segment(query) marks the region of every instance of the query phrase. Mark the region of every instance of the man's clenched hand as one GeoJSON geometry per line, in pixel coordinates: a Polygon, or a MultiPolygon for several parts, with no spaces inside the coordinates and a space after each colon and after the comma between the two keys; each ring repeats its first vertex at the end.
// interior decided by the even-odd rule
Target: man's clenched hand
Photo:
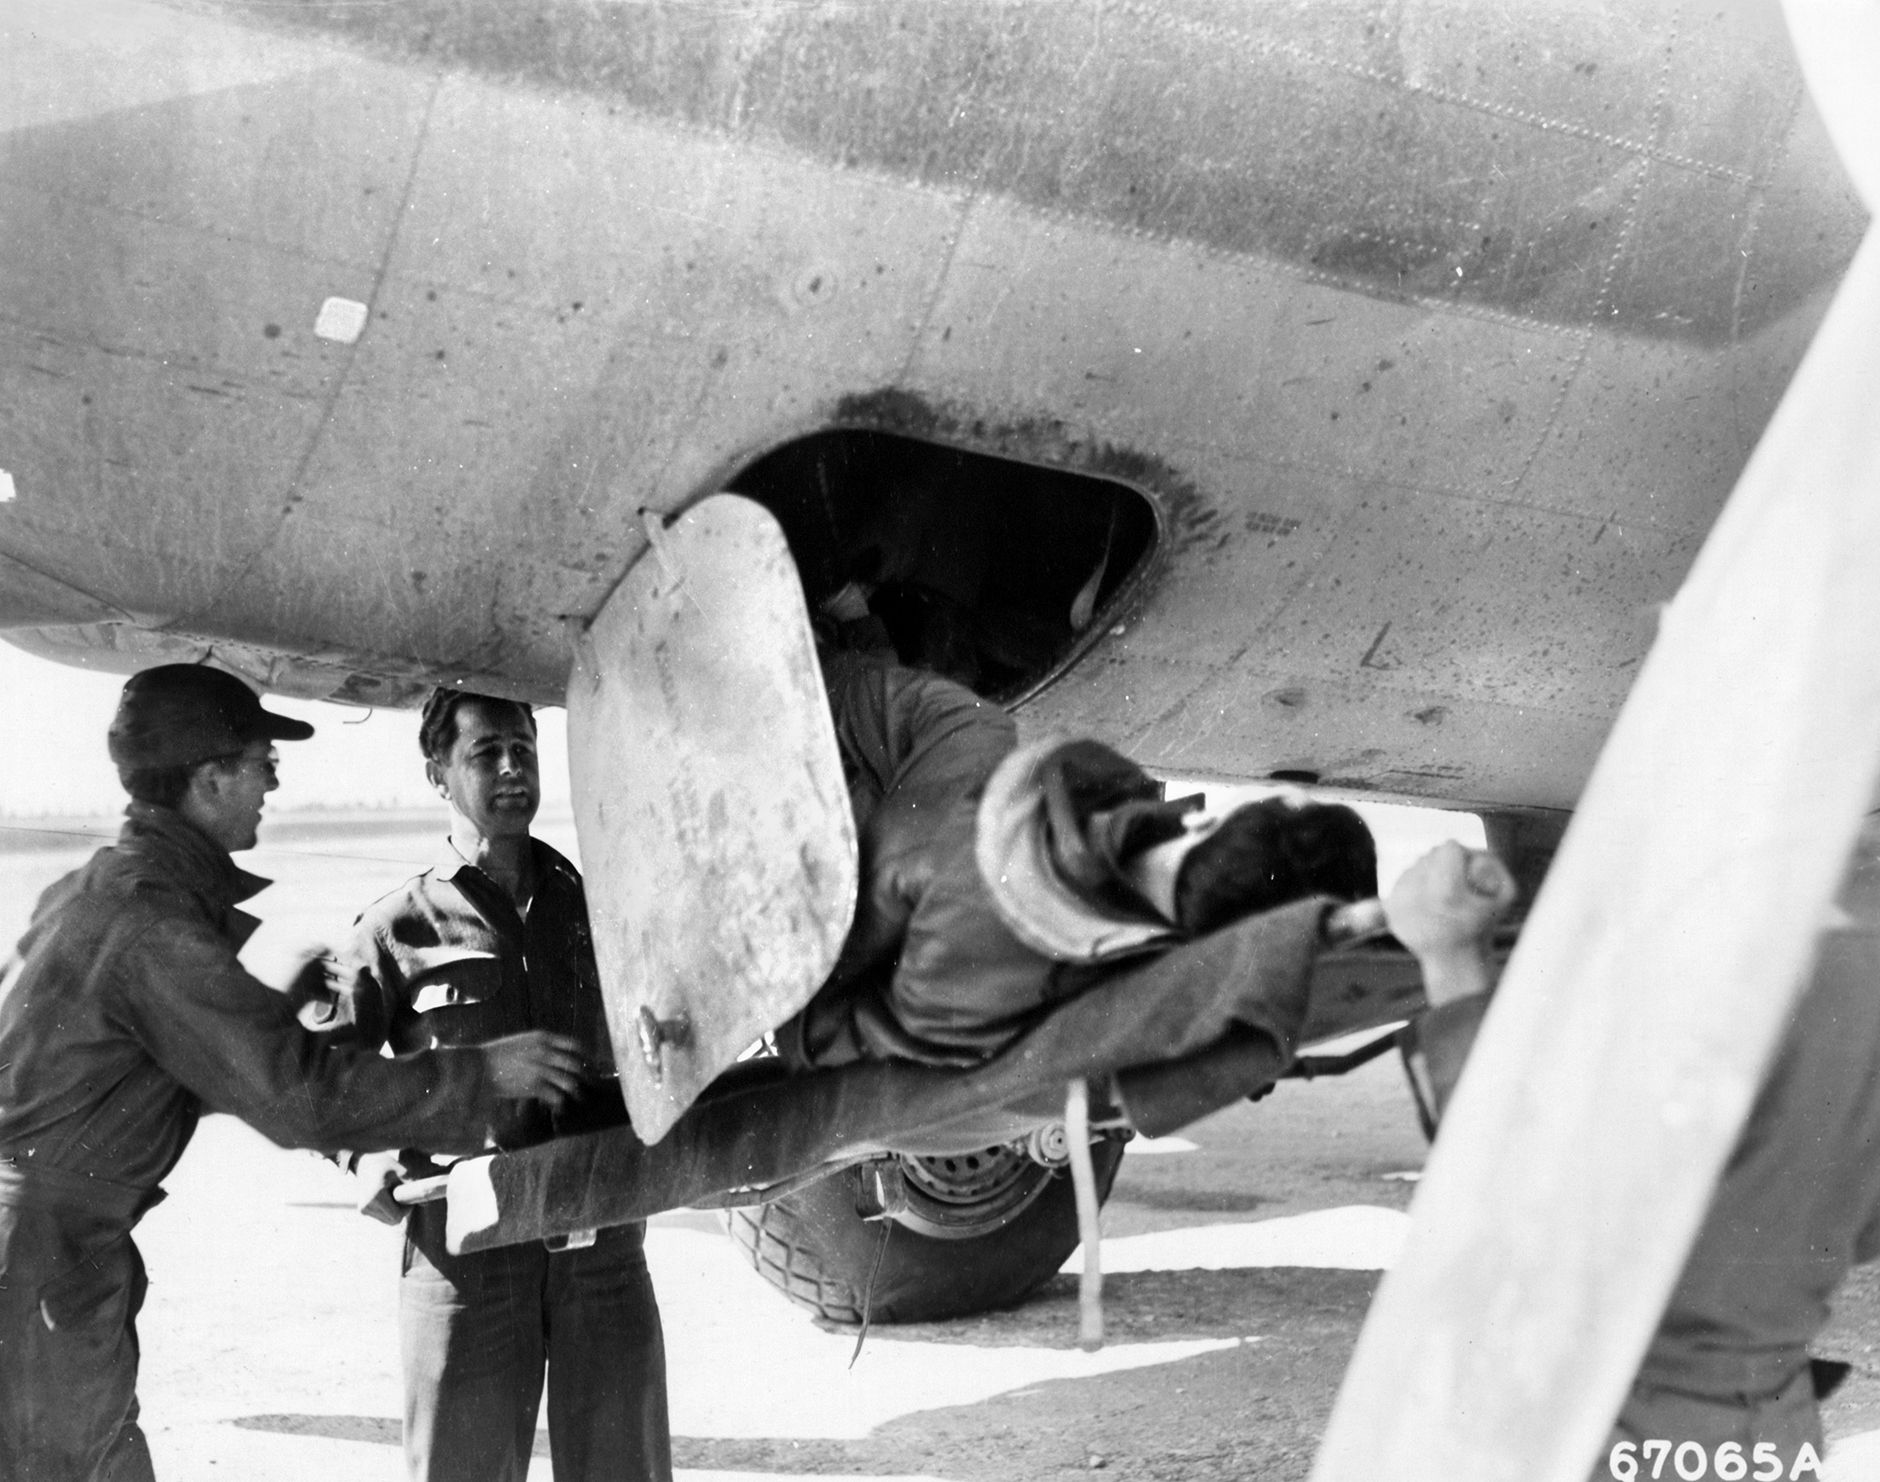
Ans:
{"type": "Polygon", "coordinates": [[[301,953],[283,991],[300,1021],[311,1028],[330,1027],[337,1018],[344,982],[343,970],[333,953],[323,947],[308,947],[301,953]]]}
{"type": "Polygon", "coordinates": [[[1393,935],[1417,956],[1424,969],[1427,994],[1433,1006],[1492,986],[1494,971],[1488,948],[1491,932],[1516,899],[1517,889],[1511,874],[1495,856],[1448,841],[1431,850],[1402,875],[1385,901],[1385,916],[1393,935]]]}
{"type": "Polygon", "coordinates": [[[394,1190],[403,1183],[446,1173],[446,1167],[435,1163],[424,1153],[368,1153],[359,1157],[352,1170],[359,1187],[358,1212],[383,1223],[397,1225],[403,1222],[409,1210],[395,1199],[394,1190]]]}
{"type": "Polygon", "coordinates": [[[568,1036],[540,1030],[531,1030],[486,1043],[482,1048],[490,1080],[499,1095],[511,1099],[536,1099],[556,1109],[580,1091],[582,1059],[577,1041],[568,1036]]]}

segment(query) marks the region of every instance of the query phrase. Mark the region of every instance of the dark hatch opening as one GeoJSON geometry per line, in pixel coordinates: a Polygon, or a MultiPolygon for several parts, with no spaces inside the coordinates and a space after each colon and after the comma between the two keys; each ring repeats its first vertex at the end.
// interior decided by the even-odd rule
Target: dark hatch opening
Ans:
{"type": "Polygon", "coordinates": [[[1141,569],[1154,544],[1157,520],[1147,499],[1123,484],[874,432],[832,430],[779,446],[738,474],[727,487],[765,505],[778,519],[791,546],[822,641],[830,646],[890,650],[903,662],[944,673],[994,699],[1013,700],[1041,681],[1107,621],[1110,607],[1141,569]]]}

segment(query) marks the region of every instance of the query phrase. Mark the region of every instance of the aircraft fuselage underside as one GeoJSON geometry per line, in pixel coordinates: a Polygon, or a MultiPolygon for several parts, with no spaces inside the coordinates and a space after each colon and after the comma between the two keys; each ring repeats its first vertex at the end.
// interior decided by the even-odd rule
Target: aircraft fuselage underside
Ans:
{"type": "MultiPolygon", "coordinates": [[[[1008,687],[1028,724],[1094,732],[1165,772],[1254,778],[1284,772],[1355,790],[1487,805],[1569,806],[1685,571],[1810,337],[1865,223],[1791,63],[1778,21],[1644,6],[1240,5],[666,7],[545,1],[377,6],[7,0],[0,27],[0,628],[34,651],[117,667],[208,649],[279,691],[401,704],[442,678],[558,703],[570,669],[569,621],[591,618],[645,547],[641,510],[673,515],[803,438],[888,436],[1019,466],[1015,477],[1104,479],[1147,501],[1125,570],[1090,563],[1098,604],[1036,648],[1008,687]]],[[[856,496],[797,559],[821,571],[872,524],[920,540],[856,496]]],[[[1038,496],[1105,559],[1118,519],[1082,517],[1071,483],[1038,496]]],[[[971,491],[925,495],[965,539],[971,491]]],[[[1054,613],[1077,577],[1039,578],[1054,613]]]]}

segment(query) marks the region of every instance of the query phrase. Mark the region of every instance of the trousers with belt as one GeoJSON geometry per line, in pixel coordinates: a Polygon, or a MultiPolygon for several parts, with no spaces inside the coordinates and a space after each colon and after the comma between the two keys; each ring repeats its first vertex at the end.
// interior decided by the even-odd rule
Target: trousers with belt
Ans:
{"type": "Polygon", "coordinates": [[[546,1370],[549,1443],[555,1482],[671,1482],[663,1334],[645,1254],[643,1224],[603,1230],[590,1246],[550,1250],[540,1240],[459,1256],[445,1250],[443,1205],[416,1208],[409,1219],[400,1292],[400,1334],[406,1398],[405,1439],[408,1475],[416,1482],[522,1482],[529,1469],[546,1370]]]}

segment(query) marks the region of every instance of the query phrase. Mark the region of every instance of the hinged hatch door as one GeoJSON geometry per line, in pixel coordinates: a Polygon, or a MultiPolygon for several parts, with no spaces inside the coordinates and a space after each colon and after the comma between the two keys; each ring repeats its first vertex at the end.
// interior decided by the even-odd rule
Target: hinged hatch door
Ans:
{"type": "Polygon", "coordinates": [[[595,946],[615,1053],[633,1124],[644,1141],[657,1141],[709,1083],[765,1033],[804,1006],[831,969],[850,924],[856,895],[856,843],[840,758],[798,575],[779,526],[763,507],[737,496],[717,494],[670,523],[647,515],[648,549],[579,637],[567,699],[573,800],[595,946]]]}

